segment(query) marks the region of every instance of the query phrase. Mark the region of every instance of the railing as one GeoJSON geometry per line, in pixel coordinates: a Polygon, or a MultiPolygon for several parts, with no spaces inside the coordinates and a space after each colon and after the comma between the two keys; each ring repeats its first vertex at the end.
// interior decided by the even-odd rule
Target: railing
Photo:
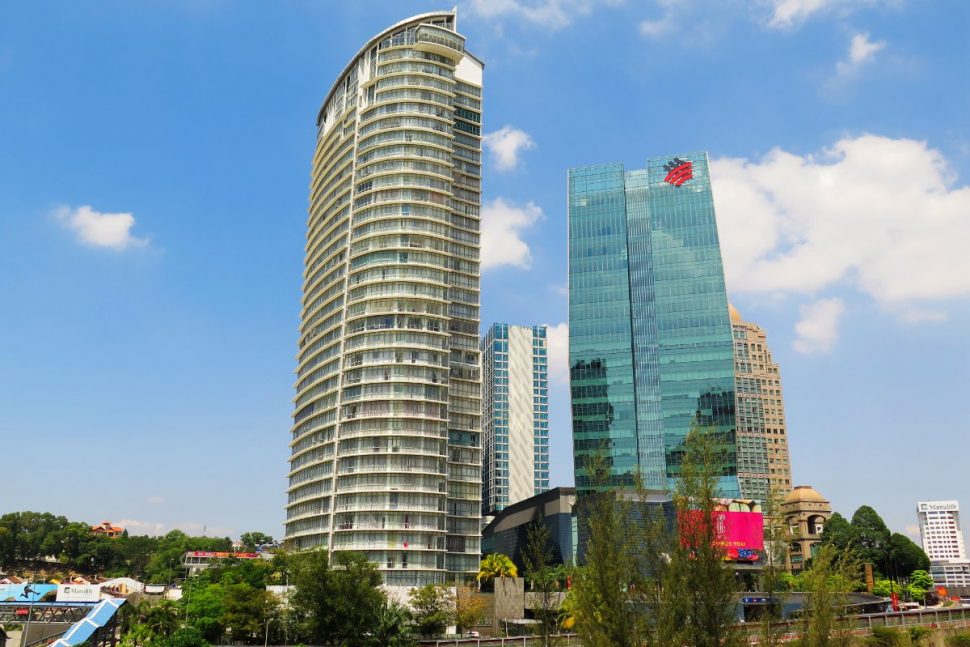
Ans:
{"type": "MultiPolygon", "coordinates": [[[[845,618],[843,626],[855,635],[870,635],[874,627],[884,627],[901,628],[915,626],[924,626],[932,629],[943,628],[970,628],[970,609],[960,608],[942,608],[938,609],[926,609],[903,612],[861,615],[845,618]]],[[[804,624],[804,620],[790,620],[771,624],[783,642],[797,639],[801,635],[804,624]]],[[[753,622],[744,626],[750,645],[757,645],[763,629],[758,623],[753,622]]]]}
{"type": "MultiPolygon", "coordinates": [[[[855,635],[869,635],[874,627],[898,627],[925,626],[931,628],[970,628],[970,609],[956,608],[954,609],[929,609],[897,613],[864,615],[847,618],[848,627],[855,635]]],[[[421,647],[513,647],[517,646],[536,647],[542,645],[542,637],[534,636],[527,636],[488,638],[458,638],[420,641],[421,647]]],[[[782,641],[798,639],[804,622],[797,620],[792,620],[772,624],[775,628],[780,630],[782,641]]],[[[751,645],[757,645],[762,628],[758,623],[753,622],[744,626],[751,645]]],[[[560,645],[575,647],[582,644],[576,634],[559,634],[554,637],[560,645]]]]}
{"type": "MultiPolygon", "coordinates": [[[[460,638],[425,641],[418,642],[423,647],[447,647],[451,646],[460,647],[537,647],[543,645],[542,636],[530,636],[503,637],[493,638],[460,638]]],[[[576,634],[558,634],[550,637],[550,642],[557,641],[553,644],[566,647],[577,647],[582,644],[576,634]]]]}

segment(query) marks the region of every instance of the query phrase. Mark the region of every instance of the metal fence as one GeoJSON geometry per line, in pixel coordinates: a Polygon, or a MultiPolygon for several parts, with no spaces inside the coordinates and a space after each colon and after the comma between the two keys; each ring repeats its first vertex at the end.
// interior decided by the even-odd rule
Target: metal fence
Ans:
{"type": "MultiPolygon", "coordinates": [[[[899,627],[922,626],[933,629],[952,628],[970,628],[970,608],[958,608],[925,609],[903,612],[865,615],[846,618],[853,633],[860,635],[870,634],[874,627],[899,627]]],[[[538,636],[517,636],[519,637],[475,638],[460,638],[425,641],[419,643],[424,647],[541,647],[542,639],[538,636]]],[[[800,635],[803,625],[802,621],[792,620],[774,624],[782,635],[782,641],[794,640],[800,635]]],[[[576,634],[560,634],[555,636],[557,646],[566,647],[581,647],[581,642],[576,634]]],[[[743,627],[748,635],[750,644],[756,645],[762,629],[758,623],[751,622],[743,627]]]]}
{"type": "MultiPolygon", "coordinates": [[[[516,636],[518,637],[476,638],[460,638],[445,640],[423,641],[419,643],[424,647],[540,647],[543,639],[539,636],[516,636]]],[[[558,641],[554,643],[557,647],[580,647],[581,643],[576,634],[558,634],[549,638],[558,641]]]]}
{"type": "MultiPolygon", "coordinates": [[[[924,609],[902,612],[862,615],[845,618],[846,626],[855,635],[870,635],[874,627],[884,627],[901,628],[913,626],[922,626],[932,629],[955,628],[970,628],[970,608],[955,607],[957,608],[924,609]]],[[[796,639],[801,635],[804,624],[799,620],[791,620],[772,624],[783,642],[796,639]]],[[[758,644],[762,628],[758,623],[754,622],[744,625],[751,646],[758,644]]]]}

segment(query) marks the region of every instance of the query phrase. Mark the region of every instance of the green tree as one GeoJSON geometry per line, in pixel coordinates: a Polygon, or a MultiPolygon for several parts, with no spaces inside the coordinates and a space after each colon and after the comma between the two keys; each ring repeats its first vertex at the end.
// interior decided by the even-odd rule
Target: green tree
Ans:
{"type": "Polygon", "coordinates": [[[759,645],[774,647],[781,643],[785,630],[782,620],[783,592],[791,590],[793,576],[786,571],[787,554],[791,533],[782,508],[784,493],[772,484],[763,504],[764,536],[764,558],[765,564],[761,578],[761,588],[770,602],[764,608],[760,618],[761,634],[759,645]]]}
{"type": "Polygon", "coordinates": [[[225,613],[225,587],[218,583],[189,580],[183,588],[183,595],[182,602],[189,625],[199,630],[206,640],[213,641],[219,641],[224,634],[225,626],[222,621],[225,613]]]}
{"type": "Polygon", "coordinates": [[[847,550],[854,542],[854,530],[851,524],[840,513],[836,512],[826,522],[822,536],[822,545],[832,545],[837,551],[841,552],[847,550]]]}
{"type": "Polygon", "coordinates": [[[504,579],[508,577],[518,577],[517,567],[507,555],[496,553],[487,554],[481,562],[479,571],[476,578],[479,582],[485,583],[489,583],[493,582],[495,578],[504,579]]]}
{"type": "Polygon", "coordinates": [[[387,598],[380,587],[382,580],[377,568],[359,553],[336,553],[332,567],[324,549],[298,555],[294,560],[293,582],[297,590],[290,600],[302,620],[305,639],[310,642],[355,647],[366,646],[369,639],[360,628],[375,627],[387,598]]]}
{"type": "Polygon", "coordinates": [[[929,558],[922,549],[906,536],[899,533],[893,533],[890,538],[889,545],[889,558],[892,570],[897,574],[901,575],[918,570],[928,570],[930,566],[929,558]]]}
{"type": "Polygon", "coordinates": [[[481,623],[486,616],[486,605],[484,599],[476,596],[472,588],[465,586],[459,586],[451,597],[452,615],[456,630],[459,635],[463,635],[472,627],[481,623]]]}
{"type": "Polygon", "coordinates": [[[889,579],[875,579],[873,589],[873,594],[882,597],[889,597],[893,591],[898,594],[902,593],[902,588],[899,583],[893,582],[889,579]]]}
{"type": "Polygon", "coordinates": [[[183,627],[176,630],[170,635],[154,643],[160,647],[208,647],[210,643],[205,640],[201,633],[195,627],[183,627]]]}
{"type": "Polygon", "coordinates": [[[538,607],[532,610],[539,621],[538,630],[543,647],[548,647],[551,641],[551,637],[556,631],[558,608],[558,592],[563,571],[553,562],[554,556],[551,548],[552,540],[551,532],[541,515],[527,527],[526,545],[522,554],[525,570],[524,574],[530,590],[538,598],[538,607]]]}
{"type": "Polygon", "coordinates": [[[850,551],[839,551],[834,545],[822,545],[815,555],[811,567],[801,574],[808,602],[803,612],[804,624],[801,642],[801,647],[848,647],[852,642],[850,628],[845,622],[845,607],[848,594],[858,577],[858,565],[850,551]]]}
{"type": "MultiPolygon", "coordinates": [[[[571,593],[570,609],[575,622],[575,628],[583,643],[589,647],[636,647],[644,631],[643,615],[633,603],[632,595],[641,579],[637,556],[638,549],[636,533],[630,533],[630,520],[633,516],[630,501],[616,492],[607,490],[584,496],[579,503],[579,516],[583,529],[580,534],[586,538],[583,553],[584,564],[576,570],[571,593]]],[[[594,482],[608,482],[604,469],[597,464],[594,468],[594,482]]]]}
{"type": "Polygon", "coordinates": [[[428,584],[421,587],[410,589],[409,599],[413,612],[415,627],[419,635],[432,637],[443,634],[447,626],[453,621],[453,610],[452,603],[446,590],[433,584],[428,584]]]}
{"type": "Polygon", "coordinates": [[[144,621],[155,635],[168,635],[172,633],[179,627],[178,606],[175,602],[168,600],[163,600],[150,606],[143,617],[144,621]]]}
{"type": "Polygon", "coordinates": [[[931,589],[934,584],[932,577],[927,570],[922,569],[913,571],[910,576],[910,583],[922,589],[927,590],[931,589]]]}
{"type": "MultiPolygon", "coordinates": [[[[576,628],[585,645],[596,647],[635,647],[644,643],[660,645],[725,646],[740,644],[741,637],[734,625],[735,595],[736,587],[732,570],[726,565],[718,531],[717,504],[717,483],[726,443],[709,428],[694,428],[678,450],[682,457],[671,513],[677,518],[675,528],[657,504],[648,504],[649,496],[638,484],[634,490],[608,490],[581,498],[579,509],[584,545],[584,563],[577,571],[569,602],[576,628]]],[[[615,483],[608,461],[598,458],[589,462],[591,484],[615,483]]]]}
{"type": "Polygon", "coordinates": [[[275,598],[265,590],[256,588],[244,582],[226,585],[223,602],[223,612],[220,618],[221,623],[226,629],[227,635],[232,642],[251,642],[262,636],[267,623],[273,612],[276,602],[275,598]]]}
{"type": "Polygon", "coordinates": [[[671,557],[670,580],[665,587],[675,595],[674,601],[683,604],[683,615],[690,620],[683,625],[684,642],[695,647],[719,647],[741,644],[742,639],[735,625],[735,598],[736,586],[732,569],[726,565],[717,514],[718,496],[718,466],[724,462],[722,439],[709,428],[694,428],[686,437],[679,479],[674,494],[678,523],[678,541],[674,542],[671,557]]]}
{"type": "Polygon", "coordinates": [[[411,628],[411,614],[405,607],[394,602],[386,601],[377,618],[377,622],[370,634],[372,647],[415,647],[417,644],[411,628]]]}
{"type": "Polygon", "coordinates": [[[928,571],[920,569],[912,572],[909,579],[908,592],[912,600],[924,604],[926,595],[935,586],[932,578],[928,571]]]}
{"type": "Polygon", "coordinates": [[[261,545],[273,543],[273,537],[258,531],[252,531],[241,534],[240,541],[247,550],[254,551],[261,545]]]}
{"type": "Polygon", "coordinates": [[[890,575],[889,557],[891,533],[883,520],[873,508],[867,505],[863,505],[857,509],[853,515],[851,522],[853,533],[852,549],[860,563],[871,563],[876,570],[885,575],[890,575]]]}

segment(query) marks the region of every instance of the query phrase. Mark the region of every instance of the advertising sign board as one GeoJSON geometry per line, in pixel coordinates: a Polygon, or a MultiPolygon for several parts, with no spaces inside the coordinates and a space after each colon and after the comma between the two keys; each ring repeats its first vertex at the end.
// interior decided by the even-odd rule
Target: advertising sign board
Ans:
{"type": "MultiPolygon", "coordinates": [[[[763,515],[759,512],[744,512],[720,510],[714,510],[712,514],[716,528],[715,533],[717,537],[716,544],[724,549],[724,559],[732,561],[756,561],[764,546],[763,537],[763,515]]],[[[691,534],[702,530],[702,512],[692,511],[679,518],[681,542],[689,543],[691,534]]]]}
{"type": "Polygon", "coordinates": [[[189,551],[186,555],[194,557],[205,557],[223,559],[233,558],[240,559],[255,559],[259,558],[259,554],[250,552],[230,552],[208,551],[189,551]]]}
{"type": "Polygon", "coordinates": [[[40,601],[43,596],[48,593],[55,590],[55,585],[51,584],[44,584],[32,583],[30,584],[10,584],[0,585],[0,601],[21,602],[35,602],[40,601]]]}
{"type": "Polygon", "coordinates": [[[725,559],[740,561],[755,561],[764,546],[763,542],[764,530],[762,513],[752,512],[716,511],[722,530],[718,544],[726,549],[725,559]]]}
{"type": "Polygon", "coordinates": [[[100,600],[101,592],[99,585],[81,584],[62,584],[57,586],[57,594],[56,601],[61,602],[95,602],[100,600]]]}

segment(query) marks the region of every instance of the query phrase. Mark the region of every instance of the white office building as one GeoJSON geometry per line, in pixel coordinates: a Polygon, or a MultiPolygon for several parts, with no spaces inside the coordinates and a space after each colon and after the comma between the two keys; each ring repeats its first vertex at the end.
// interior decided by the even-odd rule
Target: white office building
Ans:
{"type": "Polygon", "coordinates": [[[923,549],[931,561],[931,574],[936,584],[946,586],[970,586],[970,560],[966,559],[965,542],[961,525],[958,500],[948,501],[927,501],[918,503],[917,511],[923,549]]]}
{"type": "Polygon", "coordinates": [[[387,586],[410,587],[475,577],[480,559],[481,463],[481,393],[479,331],[482,63],[466,50],[454,10],[417,15],[392,26],[367,41],[337,77],[318,113],[316,150],[312,166],[295,402],[291,433],[286,515],[286,543],[293,548],[359,552],[378,565],[387,586]]]}
{"type": "Polygon", "coordinates": [[[549,428],[547,330],[545,326],[518,326],[495,322],[482,340],[483,372],[483,516],[495,515],[503,509],[549,489],[549,428]]]}

